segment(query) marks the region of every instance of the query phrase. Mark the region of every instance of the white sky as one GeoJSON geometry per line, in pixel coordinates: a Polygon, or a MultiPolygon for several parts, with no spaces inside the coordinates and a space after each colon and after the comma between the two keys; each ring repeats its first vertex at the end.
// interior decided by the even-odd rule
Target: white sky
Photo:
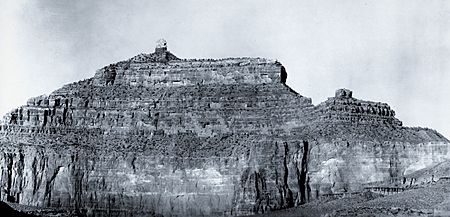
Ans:
{"type": "Polygon", "coordinates": [[[334,94],[335,90],[342,87],[352,89],[356,98],[389,103],[397,111],[397,117],[409,126],[420,126],[433,128],[450,138],[450,1],[379,0],[299,1],[193,0],[165,1],[73,0],[34,1],[16,0],[2,0],[0,18],[0,113],[4,114],[15,107],[26,103],[27,98],[49,93],[65,84],[94,76],[95,70],[111,63],[129,58],[139,53],[153,51],[156,39],[165,38],[168,42],[169,50],[181,58],[217,58],[247,56],[277,59],[286,67],[288,74],[288,84],[302,95],[313,98],[313,103],[317,104],[334,94]]]}

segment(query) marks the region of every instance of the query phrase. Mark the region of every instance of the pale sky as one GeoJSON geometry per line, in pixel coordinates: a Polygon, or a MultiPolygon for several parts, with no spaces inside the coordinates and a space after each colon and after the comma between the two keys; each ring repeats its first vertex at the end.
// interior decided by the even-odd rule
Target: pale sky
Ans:
{"type": "Polygon", "coordinates": [[[299,1],[195,0],[166,1],[78,0],[29,1],[23,0],[1,0],[0,9],[0,115],[25,103],[28,98],[49,93],[65,84],[94,76],[95,70],[108,64],[129,58],[137,54],[153,52],[157,38],[166,38],[169,50],[180,58],[218,58],[247,56],[277,59],[287,68],[289,85],[303,96],[312,97],[314,105],[334,95],[336,89],[343,87],[353,90],[354,97],[366,100],[388,102],[396,112],[399,119],[407,126],[420,126],[434,128],[450,139],[450,1],[380,0],[299,1]]]}

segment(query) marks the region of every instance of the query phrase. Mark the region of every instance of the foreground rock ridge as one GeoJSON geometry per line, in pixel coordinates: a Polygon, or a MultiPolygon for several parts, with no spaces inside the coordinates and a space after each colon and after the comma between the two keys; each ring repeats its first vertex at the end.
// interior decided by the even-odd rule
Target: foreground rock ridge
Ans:
{"type": "Polygon", "coordinates": [[[181,59],[169,52],[165,41],[159,41],[154,53],[136,55],[130,59],[112,64],[96,71],[94,77],[66,85],[50,94],[29,99],[27,103],[5,115],[0,130],[0,142],[1,200],[31,206],[64,208],[86,216],[139,216],[160,215],[183,216],[246,215],[295,206],[314,200],[324,195],[361,191],[368,183],[401,180],[412,185],[416,180],[407,180],[407,175],[450,159],[450,141],[432,129],[404,127],[388,104],[355,99],[349,89],[338,89],[335,96],[316,106],[311,103],[311,99],[300,95],[286,85],[287,73],[281,63],[263,58],[181,59]]]}

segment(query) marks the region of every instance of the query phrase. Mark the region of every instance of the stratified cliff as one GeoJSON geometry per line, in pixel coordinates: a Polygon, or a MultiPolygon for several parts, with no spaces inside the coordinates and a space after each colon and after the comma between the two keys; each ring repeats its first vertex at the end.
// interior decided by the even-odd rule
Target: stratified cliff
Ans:
{"type": "Polygon", "coordinates": [[[285,68],[276,61],[259,58],[240,58],[191,60],[182,60],[168,51],[165,43],[161,43],[152,54],[141,54],[128,60],[115,63],[98,70],[93,78],[66,85],[47,96],[32,98],[23,106],[5,115],[0,131],[1,200],[45,207],[63,207],[88,216],[124,215],[145,216],[156,214],[186,216],[243,215],[290,207],[313,200],[321,195],[362,190],[364,183],[397,179],[427,166],[431,166],[450,158],[449,141],[435,131],[429,129],[404,127],[387,104],[359,100],[352,97],[351,91],[343,89],[337,91],[336,96],[317,106],[285,85],[287,74],[285,68]]]}

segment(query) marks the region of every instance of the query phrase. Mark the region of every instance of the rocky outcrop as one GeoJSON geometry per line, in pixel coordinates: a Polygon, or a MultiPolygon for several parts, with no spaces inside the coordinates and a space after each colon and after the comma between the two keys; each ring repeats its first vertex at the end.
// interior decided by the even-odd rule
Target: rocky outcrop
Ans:
{"type": "Polygon", "coordinates": [[[175,215],[186,216],[243,215],[296,206],[315,199],[321,195],[362,190],[365,183],[393,179],[427,166],[431,166],[450,158],[449,141],[435,131],[429,129],[404,127],[387,104],[354,99],[350,90],[338,90],[336,96],[317,106],[285,85],[287,71],[279,62],[260,58],[232,58],[217,60],[183,60],[168,52],[165,42],[160,42],[154,53],[139,55],[128,60],[112,64],[97,71],[93,78],[66,85],[47,96],[41,96],[28,100],[27,104],[5,115],[0,131],[0,144],[1,200],[43,207],[62,207],[90,216],[116,215],[121,216],[175,215]]]}
{"type": "Polygon", "coordinates": [[[329,121],[336,122],[348,122],[362,124],[373,124],[383,126],[391,125],[400,126],[402,125],[401,121],[395,118],[395,111],[391,109],[387,103],[373,102],[356,99],[352,97],[352,91],[345,89],[338,89],[335,94],[335,96],[318,105],[315,109],[316,117],[311,121],[320,121],[325,122],[329,121]]]}

